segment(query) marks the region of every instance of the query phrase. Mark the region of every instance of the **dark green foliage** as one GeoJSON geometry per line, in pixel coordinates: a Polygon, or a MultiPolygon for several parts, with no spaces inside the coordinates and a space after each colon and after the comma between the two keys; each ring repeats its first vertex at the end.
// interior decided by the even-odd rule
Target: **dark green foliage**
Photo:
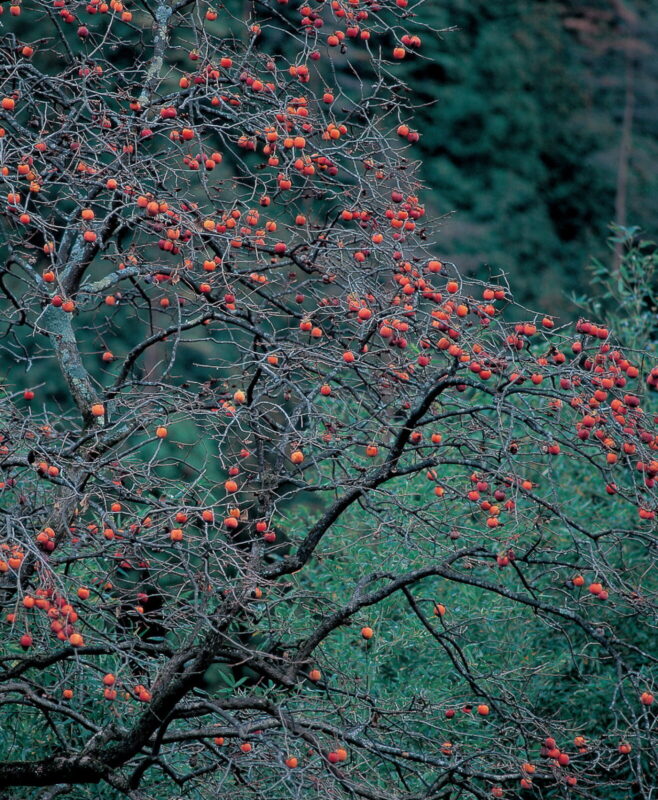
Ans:
{"type": "MultiPolygon", "coordinates": [[[[575,312],[564,295],[586,288],[588,280],[584,269],[591,256],[610,258],[602,245],[608,225],[614,218],[624,79],[623,49],[628,37],[611,3],[599,3],[607,29],[597,34],[596,43],[578,36],[574,20],[598,18],[589,4],[513,0],[503,3],[456,0],[423,6],[422,19],[441,28],[456,27],[439,39],[425,38],[421,52],[430,62],[418,56],[408,62],[407,76],[412,96],[418,100],[415,127],[422,133],[419,148],[426,178],[438,213],[457,212],[444,224],[441,243],[447,256],[478,273],[508,271],[520,300],[554,313],[575,312]]],[[[650,196],[655,187],[655,171],[647,168],[655,150],[656,122],[650,104],[641,100],[656,84],[651,71],[649,32],[655,24],[649,5],[638,2],[638,71],[634,146],[631,155],[627,213],[632,222],[651,228],[650,196]]]]}

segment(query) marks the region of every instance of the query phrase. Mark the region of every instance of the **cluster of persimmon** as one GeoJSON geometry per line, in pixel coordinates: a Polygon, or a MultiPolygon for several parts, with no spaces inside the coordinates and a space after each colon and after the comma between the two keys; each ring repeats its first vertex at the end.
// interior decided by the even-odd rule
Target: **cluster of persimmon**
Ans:
{"type": "MultiPolygon", "coordinates": [[[[103,688],[103,696],[105,700],[112,702],[116,700],[119,696],[117,688],[117,677],[112,673],[107,673],[102,680],[103,688]]],[[[151,692],[142,684],[137,684],[130,688],[126,687],[123,695],[126,700],[135,699],[145,703],[151,702],[151,692]]]]}
{"type": "MultiPolygon", "coordinates": [[[[117,17],[121,21],[127,24],[132,22],[133,18],[132,12],[126,8],[124,3],[119,0],[109,0],[109,2],[104,2],[104,0],[89,0],[83,9],[90,15],[114,13],[117,17]]],[[[79,22],[78,18],[67,8],[67,0],[53,0],[53,7],[59,10],[59,16],[63,22],[73,25],[79,22]]],[[[80,24],[76,31],[78,36],[82,39],[86,39],[90,34],[89,28],[84,24],[80,24]]]]}
{"type": "MultiPolygon", "coordinates": [[[[639,369],[605,341],[592,356],[587,355],[588,337],[607,340],[608,330],[582,319],[575,328],[584,338],[575,340],[571,346],[572,354],[583,358],[573,376],[560,378],[560,388],[564,390],[585,390],[569,397],[569,404],[576,410],[585,408],[589,412],[575,422],[577,438],[585,441],[593,434],[605,453],[606,468],[610,468],[618,462],[620,454],[632,457],[637,446],[629,441],[618,444],[615,438],[606,432],[607,417],[599,411],[612,388],[624,388],[628,379],[639,377],[639,369]]],[[[470,371],[486,381],[494,375],[504,375],[508,364],[487,355],[480,343],[473,344],[471,353],[458,343],[461,336],[459,320],[477,313],[483,326],[497,313],[495,303],[506,298],[505,290],[494,287],[485,289],[482,294],[486,304],[480,307],[467,297],[462,303],[452,299],[461,290],[458,281],[447,281],[443,287],[448,299],[436,291],[416,267],[397,253],[396,281],[402,286],[402,294],[408,296],[419,290],[424,298],[439,306],[432,313],[432,326],[444,335],[433,345],[427,337],[417,342],[423,352],[416,359],[417,366],[428,366],[432,357],[426,352],[434,349],[467,364],[470,371]]],[[[657,435],[644,429],[645,422],[637,395],[626,393],[622,399],[616,397],[609,401],[613,419],[629,437],[639,434],[640,439],[652,449],[658,449],[657,435]]],[[[527,377],[515,371],[508,375],[510,382],[518,385],[526,380],[540,386],[549,364],[562,364],[568,359],[564,352],[551,347],[547,354],[536,358],[537,371],[527,377]]],[[[386,318],[379,324],[378,333],[387,344],[403,349],[409,345],[404,335],[409,329],[409,321],[386,318]]],[[[347,299],[348,314],[354,312],[359,322],[366,323],[373,315],[374,296],[370,295],[360,300],[347,299]]],[[[516,324],[515,333],[506,340],[511,348],[519,350],[537,333],[537,326],[531,323],[516,324]]],[[[136,204],[150,215],[175,214],[167,206],[140,194],[136,204]]],[[[203,225],[204,230],[234,228],[242,214],[235,210],[216,223],[206,218],[203,225]]],[[[658,470],[658,461],[638,461],[636,467],[643,473],[646,488],[653,488],[658,470]]],[[[483,510],[488,511],[487,526],[496,528],[500,523],[500,510],[497,504],[485,499],[482,503],[483,510]]],[[[340,216],[346,221],[358,220],[361,225],[370,222],[371,214],[365,211],[344,210],[340,216]]],[[[314,338],[322,337],[322,329],[305,318],[298,326],[314,338]]],[[[429,260],[424,271],[428,277],[445,274],[441,261],[429,260]]],[[[168,240],[190,240],[192,231],[168,228],[168,240]]],[[[641,505],[638,512],[641,519],[654,519],[655,509],[641,505]]],[[[215,257],[202,263],[204,271],[214,271],[222,262],[215,257]]],[[[40,462],[37,468],[53,477],[58,474],[58,468],[40,462]]],[[[557,442],[548,442],[544,451],[551,455],[560,455],[561,449],[557,442]]],[[[422,214],[422,207],[418,207],[416,198],[409,198],[407,204],[416,216],[422,214]]],[[[259,223],[258,211],[250,210],[245,219],[250,225],[259,223]]],[[[343,355],[344,364],[352,364],[357,360],[354,352],[346,351],[343,355]]],[[[555,326],[551,318],[543,318],[542,327],[549,332],[555,326]]],[[[83,209],[81,216],[86,222],[94,217],[92,210],[83,209]]],[[[92,415],[103,416],[103,405],[92,406],[92,415]]],[[[229,493],[237,492],[236,481],[228,481],[226,487],[229,493]]],[[[280,243],[274,246],[274,253],[284,254],[286,244],[280,243]]],[[[605,487],[609,494],[617,493],[616,485],[610,481],[605,487]]],[[[470,490],[468,500],[480,501],[478,491],[470,490]]],[[[276,224],[267,222],[263,232],[276,230],[276,224]]],[[[413,306],[402,306],[405,313],[414,314],[413,306]]],[[[506,509],[514,508],[513,500],[507,500],[506,509]]],[[[559,401],[552,400],[553,408],[560,409],[559,401]]],[[[406,371],[413,372],[415,365],[409,364],[406,371]]],[[[245,402],[236,395],[235,402],[245,402]]],[[[247,233],[251,228],[243,228],[241,232],[247,233]]]]}
{"type": "Polygon", "coordinates": [[[0,545],[0,573],[5,573],[12,570],[15,571],[19,570],[25,557],[24,549],[15,544],[10,544],[3,541],[0,545]]]}
{"type": "MultiPolygon", "coordinates": [[[[50,622],[50,630],[58,640],[68,643],[74,647],[82,647],[85,642],[80,632],[75,629],[75,624],[79,619],[78,613],[70,602],[52,589],[44,588],[39,588],[32,594],[25,594],[22,599],[22,606],[26,613],[36,609],[44,612],[50,622]]],[[[21,647],[26,650],[32,646],[34,641],[32,636],[28,633],[24,633],[19,640],[21,647]]],[[[51,529],[47,529],[38,534],[37,538],[43,534],[45,543],[52,541],[54,534],[51,529]]],[[[79,587],[77,596],[82,600],[87,600],[91,592],[85,587],[79,587]]],[[[6,615],[6,622],[12,625],[17,624],[18,617],[14,611],[6,615]]]]}
{"type": "MultiPolygon", "coordinates": [[[[263,135],[266,140],[263,152],[268,158],[268,166],[280,166],[280,156],[277,150],[280,128],[287,134],[280,142],[282,151],[305,148],[307,142],[305,137],[316,130],[309,120],[308,97],[298,97],[291,100],[286,112],[275,114],[275,125],[265,126],[263,135]],[[294,135],[295,129],[299,124],[302,134],[294,135]]],[[[186,91],[210,81],[218,82],[233,66],[233,59],[224,55],[215,66],[206,63],[196,74],[183,76],[179,83],[181,90],[186,91]]],[[[290,168],[307,177],[315,175],[317,169],[332,177],[338,173],[338,166],[324,154],[294,156],[287,162],[290,168]]],[[[18,177],[29,181],[30,192],[36,193],[42,188],[31,154],[19,154],[18,177]]],[[[220,153],[183,154],[183,165],[196,170],[203,164],[206,170],[211,170],[223,160],[220,153]]],[[[355,17],[357,22],[364,22],[370,14],[383,10],[380,4],[367,3],[368,9],[356,10],[350,2],[345,10],[341,4],[331,10],[340,18],[344,11],[348,19],[355,17]]],[[[22,202],[21,194],[13,189],[8,194],[8,211],[17,214],[20,222],[27,224],[34,222],[32,215],[20,207],[22,202]]],[[[273,92],[279,88],[275,83],[262,83],[247,72],[241,72],[236,81],[251,90],[267,89],[273,92]]],[[[98,2],[90,3],[85,10],[93,14],[112,10],[123,15],[129,14],[121,3],[113,1],[108,4],[98,2]]],[[[336,139],[348,133],[345,124],[329,121],[320,132],[324,139],[336,139]]],[[[168,135],[173,143],[185,142],[195,138],[194,126],[170,129],[168,135]]],[[[178,120],[179,114],[176,104],[166,104],[159,109],[159,122],[163,124],[178,120]]],[[[308,65],[300,64],[289,67],[290,78],[307,82],[310,74],[308,65]]],[[[405,217],[405,211],[400,211],[390,221],[394,228],[400,223],[406,230],[413,230],[413,222],[405,217]]],[[[75,309],[74,300],[55,295],[53,304],[71,312],[75,309]]],[[[223,95],[211,98],[213,105],[240,103],[239,96],[223,95]]],[[[255,139],[246,133],[237,137],[237,146],[255,149],[255,139]]],[[[171,240],[169,235],[158,243],[160,247],[178,255],[179,245],[171,240]]],[[[91,245],[98,241],[98,231],[90,227],[82,232],[84,241],[91,245]]],[[[285,191],[293,186],[288,174],[280,174],[277,179],[278,190],[285,191]]],[[[1,100],[3,110],[14,112],[18,96],[8,96],[1,100]]],[[[417,47],[420,43],[419,37],[403,33],[402,40],[407,47],[417,47]]],[[[152,122],[150,127],[141,129],[140,138],[150,138],[159,127],[152,122]]],[[[301,15],[306,25],[311,18],[320,22],[320,16],[302,8],[301,15]]],[[[98,170],[81,161],[77,169],[91,176],[98,170]]],[[[61,13],[66,22],[74,22],[75,18],[62,2],[61,13]]],[[[139,101],[131,100],[129,104],[130,112],[141,113],[143,109],[139,101]]],[[[119,187],[118,180],[110,176],[105,187],[115,192],[119,187]]],[[[102,70],[98,65],[94,70],[87,69],[83,77],[100,77],[102,70]]],[[[334,103],[334,94],[328,90],[323,93],[322,101],[326,104],[334,103]]],[[[35,150],[42,154],[48,151],[46,142],[36,142],[35,150]]],[[[91,222],[95,216],[91,209],[86,209],[82,219],[91,222]]],[[[113,125],[108,117],[101,117],[101,126],[107,128],[113,125]]],[[[134,152],[134,143],[123,145],[123,152],[134,152]]],[[[213,22],[216,12],[209,9],[205,18],[213,22]]],[[[189,58],[194,61],[198,60],[198,52],[192,51],[189,58]]],[[[130,125],[122,123],[125,133],[130,137],[130,125]]],[[[52,254],[53,243],[48,241],[44,246],[52,254]]],[[[268,69],[276,71],[275,62],[268,62],[268,69]]],[[[346,35],[353,38],[354,30],[349,27],[346,35]]],[[[319,53],[310,53],[311,60],[317,60],[319,53]]],[[[85,37],[89,35],[89,29],[80,27],[85,37]]],[[[71,147],[78,150],[80,142],[72,142],[71,147]]],[[[133,191],[132,187],[125,187],[126,193],[133,191]]],[[[183,233],[182,242],[190,241],[183,233]]],[[[55,280],[49,271],[48,281],[55,280]]],[[[108,142],[111,151],[115,146],[108,142]]]]}
{"type": "MultiPolygon", "coordinates": [[[[470,352],[459,344],[461,333],[459,320],[468,318],[469,325],[474,313],[480,318],[480,323],[486,327],[497,312],[495,301],[505,299],[505,290],[493,288],[483,290],[486,305],[478,307],[471,299],[466,298],[460,303],[449,299],[444,301],[441,293],[436,291],[407,261],[395,278],[403,287],[403,294],[411,295],[420,288],[424,298],[440,305],[432,314],[432,326],[445,335],[433,344],[426,336],[417,342],[421,352],[416,361],[417,366],[425,367],[431,363],[431,350],[439,351],[468,365],[470,371],[485,381],[496,375],[506,377],[510,384],[519,385],[527,381],[537,386],[542,384],[552,365],[559,365],[576,356],[579,360],[572,373],[559,378],[559,386],[572,409],[585,413],[574,421],[577,438],[585,441],[593,435],[605,456],[605,469],[611,469],[624,457],[632,457],[636,451],[636,445],[630,439],[638,438],[652,450],[658,449],[658,439],[654,431],[647,430],[647,418],[643,413],[638,395],[631,393],[609,399],[610,390],[626,387],[627,381],[639,378],[640,370],[606,341],[590,355],[589,337],[608,340],[608,330],[585,321],[578,322],[577,331],[584,336],[571,342],[571,356],[553,346],[535,358],[536,369],[528,375],[509,369],[507,361],[487,354],[481,343],[474,343],[470,352]],[[619,441],[619,426],[628,441],[619,441]]],[[[404,349],[410,344],[404,335],[410,328],[408,321],[385,319],[379,324],[379,334],[388,345],[404,349]]],[[[514,350],[522,349],[537,332],[536,324],[516,324],[515,333],[507,337],[507,344],[514,350]]],[[[638,461],[635,467],[643,473],[646,488],[653,488],[658,471],[658,460],[638,461]]],[[[372,314],[365,300],[360,302],[350,301],[348,307],[360,321],[367,321],[372,314]]],[[[561,454],[560,444],[554,441],[546,443],[545,452],[553,456],[561,454]]],[[[654,519],[655,509],[639,506],[640,519],[654,519]]],[[[460,291],[457,282],[449,280],[444,289],[450,297],[460,291]]],[[[430,261],[426,271],[432,274],[442,273],[440,262],[430,261]]],[[[552,331],[554,321],[546,316],[541,323],[545,331],[552,331]]],[[[562,408],[562,401],[554,397],[549,406],[556,412],[562,408]]],[[[616,493],[615,483],[607,482],[607,492],[616,493]]],[[[311,330],[306,323],[301,323],[302,330],[311,330]]],[[[408,364],[407,371],[414,372],[414,364],[408,364]]],[[[466,383],[456,389],[466,389],[466,383]]],[[[414,314],[411,306],[407,313],[414,314]]]]}
{"type": "MultiPolygon", "coordinates": [[[[564,771],[572,762],[572,757],[563,749],[559,748],[554,737],[550,736],[544,738],[539,747],[539,757],[548,760],[547,766],[551,771],[558,770],[564,783],[569,787],[577,786],[578,780],[576,775],[564,771]]],[[[519,782],[521,789],[527,790],[533,788],[533,778],[538,777],[544,778],[546,774],[546,768],[535,764],[529,761],[525,761],[520,764],[519,771],[521,775],[519,782]]],[[[583,755],[590,751],[586,737],[578,735],[573,738],[573,744],[578,754],[583,755]]],[[[445,756],[453,756],[455,752],[453,742],[442,742],[441,751],[445,756]]],[[[632,746],[626,741],[621,741],[616,748],[621,755],[628,755],[632,750],[632,746]]],[[[492,786],[491,795],[497,798],[501,798],[505,796],[503,788],[499,786],[492,786]]],[[[455,717],[455,709],[449,709],[446,713],[448,719],[455,717]]],[[[471,706],[465,706],[462,710],[466,713],[471,713],[471,706]]]]}

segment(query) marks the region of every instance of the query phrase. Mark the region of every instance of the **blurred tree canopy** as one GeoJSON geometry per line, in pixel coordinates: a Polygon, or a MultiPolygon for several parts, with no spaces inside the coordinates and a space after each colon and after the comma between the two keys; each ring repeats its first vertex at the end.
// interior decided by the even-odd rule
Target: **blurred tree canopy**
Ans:
{"type": "Polygon", "coordinates": [[[651,97],[656,95],[658,68],[653,45],[658,31],[658,7],[649,0],[575,0],[571,2],[520,0],[492,3],[481,0],[451,0],[423,6],[422,17],[446,33],[423,42],[422,55],[408,62],[406,75],[411,93],[422,105],[416,114],[424,172],[438,213],[452,214],[443,227],[443,247],[465,270],[482,271],[488,264],[493,274],[501,270],[510,274],[519,299],[557,313],[574,313],[566,295],[588,288],[586,265],[592,257],[605,257],[612,267],[614,260],[605,249],[608,223],[634,224],[651,232],[652,199],[657,194],[658,118],[651,97]]]}

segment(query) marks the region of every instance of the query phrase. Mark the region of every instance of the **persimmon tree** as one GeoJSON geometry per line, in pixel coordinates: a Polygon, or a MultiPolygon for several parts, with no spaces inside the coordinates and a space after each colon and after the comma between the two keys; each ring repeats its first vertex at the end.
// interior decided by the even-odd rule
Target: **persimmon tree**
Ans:
{"type": "Polygon", "coordinates": [[[655,798],[656,742],[656,484],[658,440],[650,393],[658,374],[641,351],[624,352],[601,321],[563,325],[514,305],[504,277],[465,278],[441,251],[422,203],[422,169],[411,160],[417,138],[395,62],[422,54],[422,5],[402,0],[258,3],[237,14],[184,0],[120,3],[27,0],[1,9],[2,354],[6,369],[1,398],[0,595],[4,647],[0,659],[1,786],[12,797],[252,797],[477,798],[505,796],[655,798]],[[569,691],[555,699],[565,673],[599,725],[575,715],[569,691]]]}

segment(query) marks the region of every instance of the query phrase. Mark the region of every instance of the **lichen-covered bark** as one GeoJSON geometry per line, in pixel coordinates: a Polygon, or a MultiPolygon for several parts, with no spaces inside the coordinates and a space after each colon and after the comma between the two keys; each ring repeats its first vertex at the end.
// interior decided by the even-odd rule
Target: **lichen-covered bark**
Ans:
{"type": "Polygon", "coordinates": [[[71,315],[60,308],[49,306],[44,312],[40,322],[40,327],[50,338],[60,369],[75,402],[87,426],[95,424],[101,425],[100,418],[92,417],[91,410],[91,405],[97,401],[97,395],[88,372],[83,363],[73,326],[71,315]]]}

